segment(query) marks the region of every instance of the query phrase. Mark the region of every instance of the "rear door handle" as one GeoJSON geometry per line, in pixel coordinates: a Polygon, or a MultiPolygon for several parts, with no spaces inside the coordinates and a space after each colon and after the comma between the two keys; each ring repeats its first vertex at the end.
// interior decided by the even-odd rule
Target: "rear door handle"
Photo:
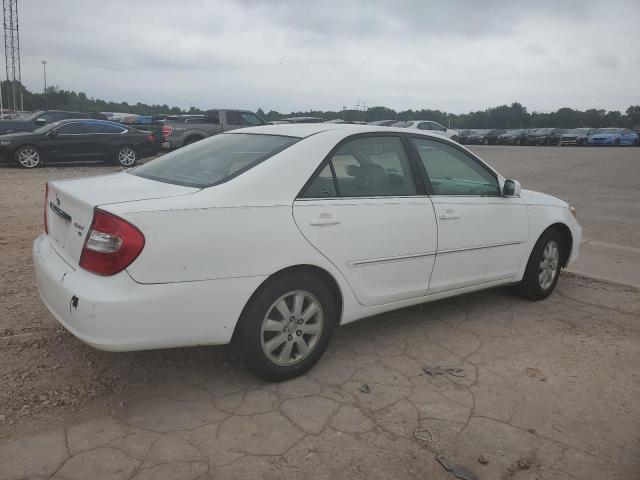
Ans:
{"type": "Polygon", "coordinates": [[[439,214],[439,219],[444,220],[448,220],[459,219],[460,217],[460,215],[454,212],[445,212],[447,213],[443,213],[439,214]]]}
{"type": "Polygon", "coordinates": [[[313,219],[309,221],[310,225],[314,226],[335,225],[339,224],[340,220],[336,219],[329,214],[321,214],[317,219],[313,219]]]}

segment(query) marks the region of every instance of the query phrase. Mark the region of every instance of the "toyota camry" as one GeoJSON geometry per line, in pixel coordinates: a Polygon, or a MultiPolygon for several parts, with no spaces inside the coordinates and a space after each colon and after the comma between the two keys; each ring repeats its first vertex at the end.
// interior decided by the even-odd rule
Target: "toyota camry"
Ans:
{"type": "Polygon", "coordinates": [[[506,179],[472,152],[445,137],[413,129],[324,123],[252,127],[215,136],[126,171],[99,177],[52,181],[45,185],[44,233],[33,242],[33,259],[40,295],[53,316],[75,336],[98,349],[121,351],[238,342],[249,370],[269,380],[285,380],[305,372],[319,360],[337,326],[387,311],[500,285],[514,285],[526,299],[541,300],[553,292],[561,269],[577,256],[582,233],[573,208],[553,196],[522,189],[516,180],[506,179]]]}

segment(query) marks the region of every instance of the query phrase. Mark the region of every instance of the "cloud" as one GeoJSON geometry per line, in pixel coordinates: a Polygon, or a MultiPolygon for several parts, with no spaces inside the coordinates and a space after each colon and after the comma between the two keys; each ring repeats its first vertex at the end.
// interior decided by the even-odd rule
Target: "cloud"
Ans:
{"type": "Polygon", "coordinates": [[[220,0],[213,2],[201,0],[138,0],[134,2],[90,0],[33,0],[19,4],[23,81],[31,90],[42,88],[42,59],[46,57],[49,83],[105,99],[199,107],[228,106],[270,110],[339,109],[360,100],[393,108],[435,108],[455,112],[463,112],[518,100],[534,110],[554,109],[560,106],[622,108],[637,101],[635,79],[640,78],[638,60],[621,55],[640,43],[636,19],[640,16],[640,4],[632,0],[604,3],[542,0],[524,11],[521,3],[504,0],[437,2],[420,0],[370,1],[220,0]]]}

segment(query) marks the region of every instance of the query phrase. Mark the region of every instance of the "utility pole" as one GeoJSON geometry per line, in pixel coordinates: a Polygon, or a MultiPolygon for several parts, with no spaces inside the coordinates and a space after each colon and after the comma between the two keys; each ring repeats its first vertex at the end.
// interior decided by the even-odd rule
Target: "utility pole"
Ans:
{"type": "Polygon", "coordinates": [[[43,74],[44,84],[44,88],[43,92],[46,94],[47,89],[46,70],[46,66],[47,62],[44,58],[41,62],[43,65],[43,74]]]}
{"type": "Polygon", "coordinates": [[[17,93],[18,85],[21,87],[20,53],[19,42],[19,34],[18,13],[17,0],[3,0],[4,28],[5,56],[7,81],[11,83],[11,88],[12,96],[11,100],[14,112],[17,112],[18,106],[18,97],[17,93]]]}
{"type": "Polygon", "coordinates": [[[357,99],[357,103],[355,107],[354,107],[356,111],[361,111],[362,113],[362,117],[361,115],[362,121],[364,121],[367,105],[365,102],[358,100],[357,99]]]}

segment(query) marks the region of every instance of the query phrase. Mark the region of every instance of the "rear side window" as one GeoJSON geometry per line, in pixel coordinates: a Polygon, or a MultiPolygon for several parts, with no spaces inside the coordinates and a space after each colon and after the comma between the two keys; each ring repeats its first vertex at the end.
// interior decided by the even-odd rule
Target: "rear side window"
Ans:
{"type": "Polygon", "coordinates": [[[403,144],[400,138],[396,136],[372,136],[357,138],[346,142],[332,155],[327,164],[313,179],[301,194],[301,198],[350,197],[402,196],[416,195],[416,190],[413,175],[403,144]]]}
{"type": "Polygon", "coordinates": [[[414,144],[431,183],[434,195],[500,196],[499,184],[496,177],[473,158],[461,151],[449,145],[439,142],[424,139],[412,138],[414,144]]]}
{"type": "Polygon", "coordinates": [[[220,134],[174,151],[134,169],[130,173],[142,177],[169,183],[203,188],[222,183],[248,170],[259,163],[278,153],[297,142],[300,138],[270,135],[248,134],[220,134]]]}
{"type": "Polygon", "coordinates": [[[85,126],[87,133],[91,133],[96,134],[96,133],[103,134],[119,134],[127,131],[122,127],[115,125],[105,123],[95,122],[85,122],[85,126]]]}
{"type": "Polygon", "coordinates": [[[226,113],[227,123],[230,125],[253,126],[263,125],[264,123],[258,116],[250,112],[227,111],[226,113]]]}
{"type": "Polygon", "coordinates": [[[60,135],[76,135],[85,133],[85,130],[81,122],[73,122],[64,124],[55,130],[60,135]]]}

